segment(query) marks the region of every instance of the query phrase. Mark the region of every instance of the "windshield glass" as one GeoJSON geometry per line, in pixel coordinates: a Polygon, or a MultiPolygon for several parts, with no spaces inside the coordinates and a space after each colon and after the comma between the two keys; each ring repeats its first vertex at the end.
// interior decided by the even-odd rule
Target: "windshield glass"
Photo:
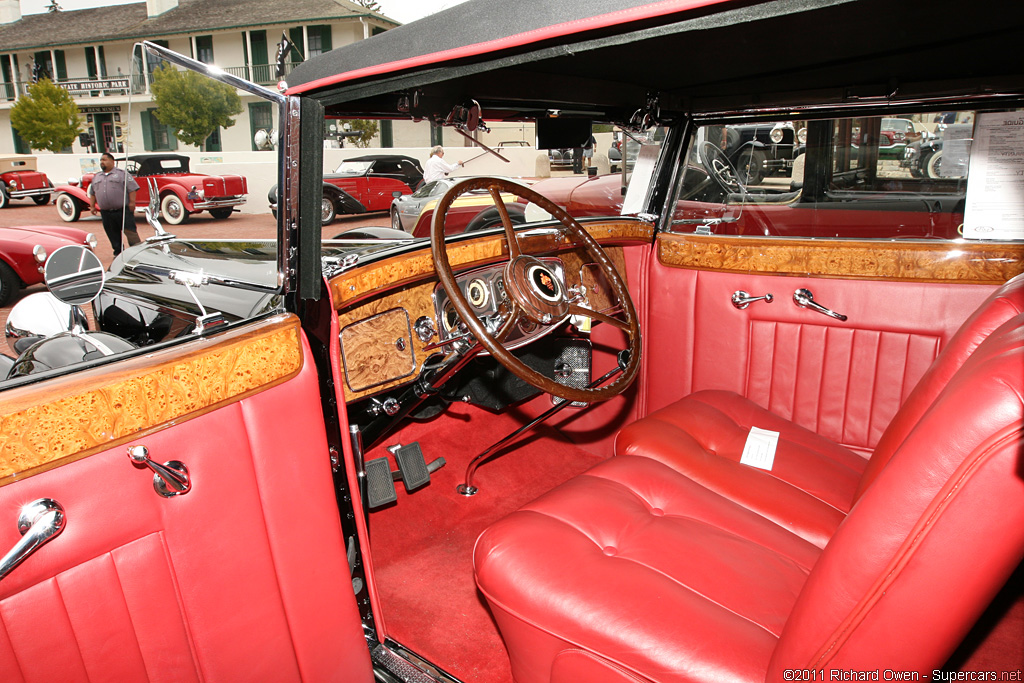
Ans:
{"type": "Polygon", "coordinates": [[[353,175],[363,175],[370,169],[373,164],[371,161],[344,161],[337,166],[334,173],[353,175]]]}

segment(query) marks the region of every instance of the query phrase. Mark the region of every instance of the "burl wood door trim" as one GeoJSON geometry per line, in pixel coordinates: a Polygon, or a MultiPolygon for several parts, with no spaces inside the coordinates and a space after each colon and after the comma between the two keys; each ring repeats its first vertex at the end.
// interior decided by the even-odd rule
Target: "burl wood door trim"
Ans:
{"type": "Polygon", "coordinates": [[[198,416],[281,383],[297,375],[304,365],[299,320],[293,314],[271,318],[186,345],[162,349],[120,362],[0,392],[0,486],[198,416]]]}

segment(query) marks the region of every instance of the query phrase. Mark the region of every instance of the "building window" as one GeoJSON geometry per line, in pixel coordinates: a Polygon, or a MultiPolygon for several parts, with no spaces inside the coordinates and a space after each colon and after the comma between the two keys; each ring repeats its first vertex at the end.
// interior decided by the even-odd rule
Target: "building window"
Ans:
{"type": "Polygon", "coordinates": [[[155,115],[156,109],[152,108],[140,112],[143,131],[144,145],[146,151],[168,151],[177,149],[177,141],[169,127],[161,123],[155,115]]]}
{"type": "Polygon", "coordinates": [[[15,153],[20,154],[30,154],[32,151],[27,142],[19,135],[17,131],[12,128],[15,153]]]}
{"type": "Polygon", "coordinates": [[[212,36],[197,36],[195,39],[195,59],[206,64],[214,64],[213,40],[212,36]]]}
{"type": "Polygon", "coordinates": [[[265,30],[243,32],[243,47],[246,63],[250,68],[250,78],[253,82],[266,84],[272,82],[273,72],[268,58],[267,35],[265,30]]]}
{"type": "Polygon", "coordinates": [[[203,145],[203,152],[218,152],[222,151],[222,146],[220,128],[218,127],[208,136],[203,145]]]}
{"type": "Polygon", "coordinates": [[[260,129],[269,132],[274,128],[272,104],[268,102],[249,103],[250,126],[251,130],[250,138],[253,151],[259,151],[255,143],[255,135],[260,129]]]}
{"type": "Polygon", "coordinates": [[[331,27],[328,25],[314,25],[307,28],[308,38],[308,56],[312,58],[329,51],[332,49],[331,34],[331,27]]]}

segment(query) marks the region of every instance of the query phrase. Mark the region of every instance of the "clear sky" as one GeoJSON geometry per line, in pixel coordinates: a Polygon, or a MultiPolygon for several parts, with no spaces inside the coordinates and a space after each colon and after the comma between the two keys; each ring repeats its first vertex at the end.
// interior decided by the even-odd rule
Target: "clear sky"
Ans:
{"type": "MultiPolygon", "coordinates": [[[[383,14],[403,23],[407,23],[458,4],[466,0],[378,0],[383,14]]],[[[113,5],[128,4],[140,0],[57,0],[61,8],[65,10],[71,10],[113,5]]],[[[22,14],[32,14],[45,12],[51,0],[21,0],[22,14]]]]}

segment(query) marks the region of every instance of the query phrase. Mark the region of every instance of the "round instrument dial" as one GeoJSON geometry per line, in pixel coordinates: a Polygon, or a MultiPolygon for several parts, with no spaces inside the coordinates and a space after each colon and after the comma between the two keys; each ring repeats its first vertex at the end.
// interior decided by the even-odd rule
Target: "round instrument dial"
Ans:
{"type": "Polygon", "coordinates": [[[467,299],[472,306],[477,309],[482,309],[488,303],[489,297],[489,289],[484,279],[476,278],[469,282],[466,289],[467,299]]]}

